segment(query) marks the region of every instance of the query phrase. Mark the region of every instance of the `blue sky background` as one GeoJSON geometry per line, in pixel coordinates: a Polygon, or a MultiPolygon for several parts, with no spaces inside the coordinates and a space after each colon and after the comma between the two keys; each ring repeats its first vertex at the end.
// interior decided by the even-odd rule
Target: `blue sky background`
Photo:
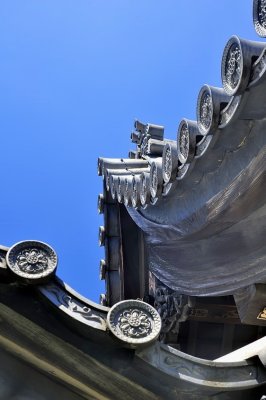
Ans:
{"type": "Polygon", "coordinates": [[[9,246],[20,240],[33,239],[45,241],[54,247],[59,256],[58,275],[82,294],[96,301],[105,287],[99,280],[99,261],[104,255],[103,249],[98,247],[98,226],[104,222],[97,212],[97,196],[102,190],[102,181],[96,172],[97,156],[126,157],[129,149],[135,149],[129,141],[135,118],[165,126],[165,136],[174,139],[180,119],[184,117],[194,119],[198,92],[204,83],[221,87],[220,69],[222,52],[227,40],[234,34],[253,40],[257,40],[252,21],[252,0],[72,0],[2,0],[0,8],[0,84],[1,184],[0,243],[9,246]]]}

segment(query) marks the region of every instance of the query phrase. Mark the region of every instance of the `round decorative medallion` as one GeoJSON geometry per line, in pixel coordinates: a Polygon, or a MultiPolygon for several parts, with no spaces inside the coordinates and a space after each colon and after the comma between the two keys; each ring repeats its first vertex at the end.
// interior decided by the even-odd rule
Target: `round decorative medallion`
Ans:
{"type": "Polygon", "coordinates": [[[161,327],[161,319],[157,311],[151,305],[139,300],[126,300],[118,303],[113,306],[108,313],[107,318],[107,323],[112,334],[125,343],[135,347],[139,345],[146,344],[156,340],[160,333],[161,327]]]}
{"type": "Polygon", "coordinates": [[[170,181],[172,174],[172,167],[173,163],[172,162],[172,158],[171,149],[169,145],[166,145],[165,150],[163,156],[163,177],[165,182],[167,183],[170,181]]]}
{"type": "Polygon", "coordinates": [[[104,246],[105,244],[105,228],[104,226],[100,226],[99,228],[98,235],[98,240],[99,246],[104,246]]]}
{"type": "Polygon", "coordinates": [[[200,120],[201,124],[206,128],[204,129],[208,129],[211,123],[212,113],[212,103],[210,94],[206,92],[204,92],[201,99],[200,116],[200,120]]]}
{"type": "Polygon", "coordinates": [[[123,197],[122,185],[123,185],[122,181],[120,177],[118,177],[117,195],[117,199],[119,203],[122,203],[123,197]]]}
{"type": "Polygon", "coordinates": [[[106,276],[106,274],[107,268],[105,260],[101,259],[100,262],[100,272],[99,274],[100,280],[104,280],[106,276]]]}
{"type": "Polygon", "coordinates": [[[103,194],[99,194],[98,197],[97,206],[98,212],[99,214],[103,214],[104,208],[104,196],[103,194]]]}
{"type": "Polygon", "coordinates": [[[266,0],[254,0],[253,3],[253,20],[255,28],[256,31],[258,35],[262,37],[266,37],[266,0]]]}
{"type": "Polygon", "coordinates": [[[224,89],[228,95],[234,95],[237,91],[240,85],[242,77],[243,69],[243,57],[242,53],[241,44],[237,37],[233,36],[228,42],[225,47],[222,59],[222,80],[224,89]]]}
{"type": "Polygon", "coordinates": [[[54,273],[57,266],[57,256],[54,250],[50,246],[45,243],[38,241],[23,241],[18,243],[17,243],[10,248],[6,256],[7,264],[11,271],[20,277],[29,280],[38,281],[41,279],[46,278],[50,275],[54,273]]]}
{"type": "MultiPolygon", "coordinates": [[[[170,182],[174,182],[176,179],[178,167],[177,145],[176,142],[170,142],[165,144],[163,152],[162,163],[162,172],[164,184],[168,184],[170,182]]],[[[163,193],[164,196],[166,187],[164,185],[162,195],[163,193]]]]}
{"type": "Polygon", "coordinates": [[[150,191],[151,195],[153,198],[157,197],[158,187],[159,182],[158,181],[158,176],[157,167],[155,163],[152,163],[150,171],[150,191]]]}
{"type": "Polygon", "coordinates": [[[189,154],[190,138],[188,126],[186,122],[182,122],[184,123],[181,123],[178,130],[177,139],[177,143],[178,155],[179,161],[183,164],[187,162],[189,154]]]}
{"type": "Polygon", "coordinates": [[[133,176],[132,181],[132,190],[131,201],[132,205],[134,208],[138,207],[139,199],[139,192],[140,178],[135,176],[133,176]]]}
{"type": "Polygon", "coordinates": [[[144,207],[147,203],[149,201],[148,197],[149,189],[149,174],[147,173],[143,173],[140,178],[140,201],[142,206],[144,207]]]}
{"type": "Polygon", "coordinates": [[[124,190],[124,194],[123,192],[124,198],[124,204],[125,206],[129,206],[129,203],[131,191],[131,178],[127,177],[125,179],[124,190]]]}
{"type": "Polygon", "coordinates": [[[110,178],[110,190],[112,199],[114,199],[115,201],[116,195],[116,190],[118,182],[118,177],[116,176],[111,175],[110,178]]]}
{"type": "Polygon", "coordinates": [[[105,170],[104,174],[105,180],[106,190],[109,191],[110,189],[110,176],[108,168],[107,170],[105,170]]]}
{"type": "MultiPolygon", "coordinates": [[[[202,135],[206,135],[209,131],[211,127],[213,118],[213,105],[212,100],[211,93],[208,87],[204,85],[200,92],[198,97],[197,110],[197,114],[198,126],[199,130],[202,135]]],[[[185,151],[185,149],[182,150],[185,151]]]]}

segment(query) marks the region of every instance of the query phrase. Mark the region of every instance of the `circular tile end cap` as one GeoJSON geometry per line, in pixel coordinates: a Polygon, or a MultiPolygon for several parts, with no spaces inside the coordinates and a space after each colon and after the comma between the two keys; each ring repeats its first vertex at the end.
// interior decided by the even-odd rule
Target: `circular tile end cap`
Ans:
{"type": "Polygon", "coordinates": [[[253,0],[253,21],[255,29],[257,33],[260,37],[266,37],[266,0],[253,0]]]}
{"type": "Polygon", "coordinates": [[[113,335],[126,345],[135,348],[142,345],[146,345],[151,343],[157,339],[161,330],[161,319],[157,311],[149,304],[139,300],[125,300],[115,304],[109,311],[107,317],[107,325],[113,335]]]}
{"type": "Polygon", "coordinates": [[[204,136],[208,134],[210,131],[212,127],[213,123],[213,108],[214,110],[213,104],[212,93],[209,85],[204,85],[201,89],[198,96],[197,103],[197,117],[198,127],[200,134],[204,136]]]}
{"type": "Polygon", "coordinates": [[[29,240],[27,241],[22,241],[15,244],[8,250],[6,257],[6,261],[9,268],[19,278],[31,283],[39,283],[42,281],[47,281],[47,278],[54,274],[57,266],[58,260],[56,253],[51,246],[41,241],[29,240]]]}

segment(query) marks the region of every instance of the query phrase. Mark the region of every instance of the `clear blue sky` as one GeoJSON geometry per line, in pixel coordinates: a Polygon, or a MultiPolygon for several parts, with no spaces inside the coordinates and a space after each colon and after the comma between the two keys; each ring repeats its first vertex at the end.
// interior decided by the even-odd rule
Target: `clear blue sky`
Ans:
{"type": "Polygon", "coordinates": [[[97,215],[97,196],[101,191],[102,181],[96,172],[97,156],[126,157],[129,149],[134,147],[129,138],[135,118],[165,126],[166,137],[174,138],[181,117],[195,119],[196,99],[201,86],[206,83],[221,87],[220,68],[222,51],[229,37],[234,34],[253,40],[258,40],[252,25],[252,0],[27,0],[2,0],[0,10],[0,83],[1,185],[0,244],[9,246],[20,240],[33,239],[45,241],[54,247],[59,256],[58,275],[82,294],[97,301],[105,286],[98,279],[99,261],[103,256],[103,249],[98,248],[98,226],[103,223],[102,216],[97,215]]]}

